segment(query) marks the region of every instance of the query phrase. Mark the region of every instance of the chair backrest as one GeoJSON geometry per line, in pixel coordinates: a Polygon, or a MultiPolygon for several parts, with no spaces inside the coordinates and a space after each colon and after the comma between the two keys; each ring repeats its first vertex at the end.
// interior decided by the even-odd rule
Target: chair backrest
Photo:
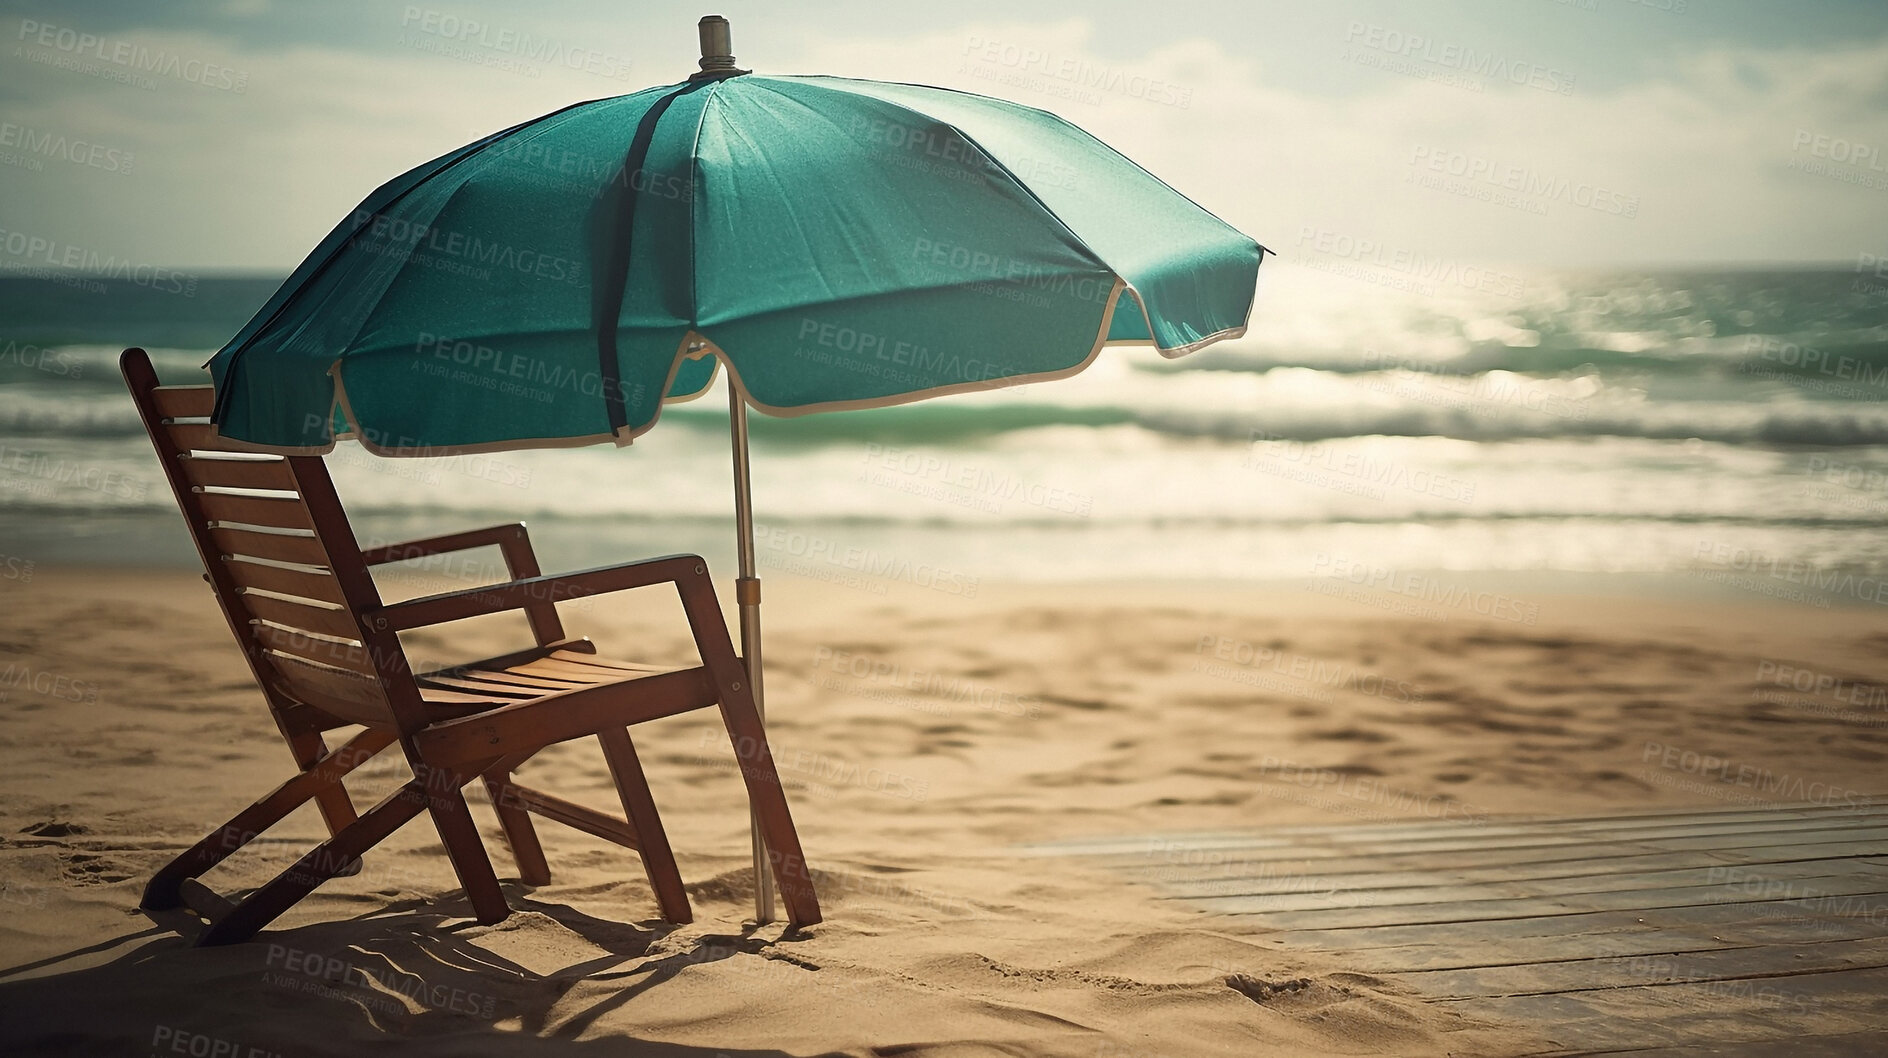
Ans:
{"type": "Polygon", "coordinates": [[[231,628],[278,715],[287,701],[313,707],[345,721],[381,725],[396,723],[383,683],[386,659],[375,654],[399,647],[394,636],[371,634],[358,615],[379,606],[381,601],[321,458],[272,454],[219,437],[209,421],[214,399],[212,386],[161,386],[142,349],[129,349],[121,356],[121,368],[231,628]]]}

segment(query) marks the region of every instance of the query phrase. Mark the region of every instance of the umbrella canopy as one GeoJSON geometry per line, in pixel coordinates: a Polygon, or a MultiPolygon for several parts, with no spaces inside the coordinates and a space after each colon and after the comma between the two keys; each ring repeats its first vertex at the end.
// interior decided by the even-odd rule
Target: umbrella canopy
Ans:
{"type": "Polygon", "coordinates": [[[389,455],[625,442],[655,424],[663,402],[701,395],[723,362],[746,403],[774,415],[889,405],[954,392],[1039,381],[1078,372],[1109,342],[1150,342],[1171,357],[1243,332],[1264,249],[1101,142],[1053,114],[991,98],[930,87],[825,77],[773,77],[724,69],[635,94],[581,103],[492,135],[419,166],[380,187],[328,235],[256,316],[210,363],[218,394],[215,421],[224,437],[307,452],[325,451],[346,435],[389,455]]]}

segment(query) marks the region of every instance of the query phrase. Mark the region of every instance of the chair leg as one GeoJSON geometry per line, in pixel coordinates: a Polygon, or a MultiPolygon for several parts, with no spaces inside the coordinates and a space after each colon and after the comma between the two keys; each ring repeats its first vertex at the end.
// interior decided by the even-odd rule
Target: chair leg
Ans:
{"type": "Polygon", "coordinates": [[[552,880],[549,866],[528,811],[524,808],[511,777],[510,767],[503,761],[483,774],[485,785],[519,870],[521,882],[534,886],[546,885],[552,880]]]}
{"type": "MultiPolygon", "coordinates": [[[[344,784],[337,782],[325,787],[316,794],[317,805],[331,835],[336,835],[359,818],[344,784]]],[[[327,753],[326,743],[318,732],[305,731],[285,736],[296,764],[303,771],[307,771],[318,763],[327,753]]]]}
{"type": "Polygon", "coordinates": [[[735,750],[755,818],[761,830],[778,888],[793,926],[818,924],[822,919],[809,867],[805,859],[765,734],[764,728],[747,690],[733,691],[724,688],[720,709],[735,750]]]}
{"type": "Polygon", "coordinates": [[[396,739],[396,733],[389,729],[367,728],[308,770],[291,778],[235,816],[157,872],[144,891],[139,907],[149,910],[167,910],[181,905],[181,882],[205,873],[322,791],[337,785],[342,777],[396,739]]]}
{"type": "Polygon", "coordinates": [[[495,924],[509,916],[510,911],[492,865],[460,788],[470,777],[443,770],[422,767],[423,779],[414,780],[430,787],[427,807],[454,869],[478,920],[484,924],[495,924]]]}
{"type": "Polygon", "coordinates": [[[677,581],[677,590],[697,648],[716,685],[723,721],[734,747],[756,822],[766,845],[773,872],[792,924],[800,927],[822,921],[809,867],[806,863],[752,695],[744,664],[736,654],[704,564],[696,567],[696,577],[677,581]]]}
{"type": "Polygon", "coordinates": [[[241,942],[249,938],[327,880],[335,876],[369,849],[427,808],[430,800],[420,780],[414,780],[388,796],[339,834],[322,843],[276,877],[259,888],[210,925],[195,941],[201,947],[241,942]]]}
{"type": "Polygon", "coordinates": [[[642,861],[663,918],[671,923],[684,924],[692,922],[692,910],[667,837],[631,739],[626,729],[610,727],[597,734],[628,820],[636,832],[642,861]]]}

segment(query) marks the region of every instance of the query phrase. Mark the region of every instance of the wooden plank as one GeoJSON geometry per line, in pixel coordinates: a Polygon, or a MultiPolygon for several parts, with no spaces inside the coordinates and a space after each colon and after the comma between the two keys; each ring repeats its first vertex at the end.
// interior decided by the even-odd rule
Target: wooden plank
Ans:
{"type": "Polygon", "coordinates": [[[1837,855],[1880,856],[1888,846],[1888,826],[1859,829],[1829,830],[1799,836],[1787,832],[1718,839],[1709,843],[1696,843],[1684,850],[1669,850],[1650,843],[1622,843],[1454,849],[1446,851],[1389,852],[1323,857],[1302,854],[1289,859],[1310,862],[1308,870],[1321,874],[1381,871],[1388,868],[1416,871],[1445,871],[1466,867],[1486,868],[1524,865],[1591,864],[1601,860],[1664,855],[1688,857],[1691,863],[1709,862],[1712,856],[1740,853],[1749,849],[1800,850],[1802,855],[1781,858],[1824,858],[1837,855]]]}
{"type": "Polygon", "coordinates": [[[500,708],[472,717],[435,724],[415,735],[415,746],[429,759],[447,766],[470,760],[481,760],[588,735],[609,726],[618,728],[715,704],[717,696],[704,668],[692,668],[653,676],[627,684],[572,691],[500,708]]]}
{"type": "Polygon", "coordinates": [[[1151,842],[1136,856],[1114,855],[1093,858],[1099,862],[1118,866],[1157,861],[1201,878],[1234,877],[1257,865],[1296,859],[1375,859],[1406,853],[1476,849],[1549,849],[1586,844],[1624,844],[1664,849],[1709,845],[1712,838],[1723,838],[1725,846],[1734,846],[1755,835],[1774,834],[1790,837],[1827,831],[1888,827],[1888,813],[1863,817],[1830,817],[1786,823],[1774,819],[1759,823],[1676,825],[1637,829],[1629,835],[1598,834],[1587,830],[1563,835],[1545,832],[1533,839],[1500,839],[1470,834],[1459,838],[1396,842],[1297,844],[1259,852],[1196,849],[1182,844],[1151,842]],[[1685,845],[1674,845],[1670,839],[1684,839],[1685,845]]]}
{"type": "Polygon", "coordinates": [[[173,444],[182,451],[199,450],[215,450],[224,449],[224,441],[215,435],[213,427],[208,422],[194,423],[166,423],[163,428],[169,436],[173,444]]]}
{"type": "Polygon", "coordinates": [[[241,596],[243,603],[257,618],[288,628],[344,639],[361,639],[361,631],[350,610],[337,607],[320,607],[260,593],[253,590],[245,590],[241,596]]]}
{"type": "MultiPolygon", "coordinates": [[[[1325,910],[1284,911],[1253,916],[1274,928],[1310,929],[1473,921],[1506,918],[1528,918],[1576,914],[1629,906],[1636,900],[1640,909],[1693,906],[1701,901],[1671,894],[1681,892],[1676,890],[1638,894],[1622,893],[1533,897],[1506,899],[1465,899],[1455,902],[1403,906],[1336,908],[1325,910]]],[[[1219,904],[1212,909],[1223,914],[1249,914],[1219,904]]],[[[1715,903],[1748,903],[1748,901],[1724,901],[1703,901],[1715,903]]],[[[1472,889],[1463,894],[1471,897],[1472,889]]]]}
{"type": "MultiPolygon", "coordinates": [[[[1878,1058],[1888,1052],[1888,1029],[1870,1029],[1856,1032],[1812,1035],[1791,1034],[1787,1047],[1788,1058],[1878,1058]]],[[[1770,1038],[1733,1042],[1715,1041],[1702,1044],[1620,1050],[1579,1052],[1587,1055],[1610,1054],[1629,1054],[1634,1058],[1776,1058],[1779,1051],[1778,1043],[1770,1038]]]]}
{"type": "Polygon", "coordinates": [[[204,515],[213,522],[246,524],[288,529],[314,530],[313,520],[299,497],[290,497],[205,491],[199,488],[195,493],[198,504],[204,515]]]}
{"type": "MultiPolygon", "coordinates": [[[[1203,910],[1236,914],[1282,915],[1288,912],[1349,909],[1381,912],[1382,919],[1401,919],[1412,914],[1460,909],[1464,912],[1515,906],[1527,908],[1557,907],[1568,910],[1597,910],[1609,908],[1686,906],[1696,903],[1756,902],[1760,897],[1739,880],[1682,886],[1608,889],[1561,892],[1529,892],[1525,887],[1489,885],[1427,887],[1412,891],[1343,889],[1252,897],[1200,898],[1188,902],[1203,910]]],[[[1806,882],[1780,883],[1777,897],[1802,900],[1820,897],[1888,892],[1888,879],[1873,875],[1822,877],[1812,892],[1806,882]],[[1783,886],[1793,886],[1796,891],[1787,893],[1783,886]]],[[[1888,921],[1888,904],[1882,904],[1882,915],[1888,921]]]]}
{"type": "Polygon", "coordinates": [[[179,465],[192,485],[199,487],[224,487],[295,491],[298,486],[286,460],[280,457],[264,458],[213,458],[186,455],[179,456],[179,465]]]}
{"type": "Polygon", "coordinates": [[[1542,1026],[1555,1041],[1588,1050],[1683,1046],[1698,1043],[1702,1034],[1715,1044],[1764,1040],[1791,1041],[1782,1048],[1792,1053],[1796,1038],[1882,1031],[1881,996],[1888,988],[1888,971],[1872,968],[1747,981],[1702,982],[1613,988],[1570,993],[1440,1001],[1446,1008],[1471,1016],[1542,1026]]]}
{"type": "Polygon", "coordinates": [[[264,624],[251,624],[250,628],[265,649],[306,659],[333,667],[341,668],[377,678],[377,672],[364,647],[356,643],[342,643],[264,624]]]}
{"type": "Polygon", "coordinates": [[[1809,943],[1742,946],[1736,948],[1553,961],[1455,969],[1412,971],[1386,975],[1433,998],[1450,999],[1525,995],[1692,982],[1761,979],[1850,970],[1888,968],[1888,939],[1880,936],[1809,943]]]}
{"type": "Polygon", "coordinates": [[[1433,833],[1498,835],[1535,833],[1545,830],[1612,830],[1643,826],[1744,821],[1770,822],[1845,814],[1888,817],[1888,796],[1864,800],[1861,806],[1795,803],[1754,809],[1653,810],[1604,816],[1562,817],[1487,817],[1486,821],[1412,819],[1385,823],[1296,824],[1243,831],[1176,832],[1132,837],[1106,836],[1024,845],[1019,850],[1029,854],[1097,856],[1138,852],[1153,843],[1197,849],[1290,847],[1310,838],[1321,844],[1358,838],[1381,837],[1393,840],[1433,833]]]}
{"type": "Polygon", "coordinates": [[[214,389],[207,385],[157,386],[148,391],[160,418],[207,418],[212,414],[214,403],[214,389]]]}
{"type": "MultiPolygon", "coordinates": [[[[1477,866],[1450,870],[1330,872],[1304,860],[1254,864],[1252,877],[1196,878],[1185,865],[1152,865],[1126,876],[1160,886],[1167,899],[1304,892],[1307,878],[1319,878],[1324,885],[1350,890],[1398,889],[1443,884],[1535,883],[1549,888],[1541,891],[1580,891],[1583,885],[1597,889],[1630,887],[1641,882],[1652,888],[1662,880],[1685,885],[1687,875],[1722,869],[1724,865],[1711,857],[1689,851],[1636,857],[1618,857],[1588,862],[1477,866]]],[[[1838,871],[1888,878],[1888,867],[1864,857],[1804,860],[1786,853],[1777,864],[1739,867],[1740,877],[1795,877],[1807,870],[1824,873],[1838,871]]]]}
{"type": "Polygon", "coordinates": [[[292,697],[340,717],[364,724],[389,724],[392,718],[385,696],[377,680],[350,671],[313,665],[290,657],[271,655],[270,660],[280,677],[280,684],[292,697]]]}
{"type": "Polygon", "coordinates": [[[330,559],[321,542],[312,535],[269,533],[226,527],[216,527],[208,530],[210,537],[221,554],[229,556],[251,556],[281,562],[324,567],[330,566],[330,559]]]}
{"type": "MultiPolygon", "coordinates": [[[[1808,912],[1801,904],[1789,901],[1754,902],[1694,905],[1680,908],[1609,910],[1470,921],[1399,924],[1394,923],[1331,929],[1262,930],[1266,936],[1282,943],[1314,949],[1336,951],[1428,945],[1461,949],[1477,946],[1500,953],[1521,950],[1575,936],[1653,932],[1691,939],[1673,948],[1828,939],[1838,936],[1874,936],[1882,932],[1880,924],[1866,919],[1808,912]]],[[[1240,932],[1240,923],[1228,923],[1230,932],[1240,932]]]]}
{"type": "Polygon", "coordinates": [[[233,580],[241,587],[257,589],[344,606],[345,602],[338,582],[325,569],[317,567],[296,568],[237,560],[229,560],[225,562],[233,580]]]}
{"type": "Polygon", "coordinates": [[[544,817],[604,839],[634,849],[640,848],[640,840],[634,828],[626,821],[611,818],[595,810],[540,791],[513,783],[510,792],[517,806],[544,817]]]}

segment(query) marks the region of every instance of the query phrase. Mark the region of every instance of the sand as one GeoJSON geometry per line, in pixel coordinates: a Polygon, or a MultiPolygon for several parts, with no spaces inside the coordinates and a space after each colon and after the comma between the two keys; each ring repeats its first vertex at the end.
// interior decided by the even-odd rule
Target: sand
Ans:
{"type": "MultiPolygon", "coordinates": [[[[41,567],[0,582],[0,1049],[9,1054],[486,1054],[583,1053],[1114,1056],[1521,1053],[1547,1046],[1529,1026],[1475,1024],[1327,955],[1283,950],[1263,933],[1158,898],[1165,834],[1214,828],[1787,801],[1880,791],[1888,712],[1870,689],[1888,680],[1888,619],[1876,612],[1554,595],[1412,616],[1393,599],[1187,584],[917,586],[769,579],[769,727],[828,920],[802,933],[750,925],[745,813],[726,740],[711,713],[660,721],[634,732],[695,906],[694,925],[664,928],[633,855],[553,823],[539,823],[555,875],[550,886],[522,888],[481,794],[474,807],[517,914],[495,927],[473,923],[424,816],[247,945],[193,950],[134,911],[141,884],[159,865],[286,774],[288,760],[205,586],[194,574],[41,567]],[[1032,855],[1029,845],[1097,834],[1148,839],[1145,871],[1102,870],[1075,858],[1032,855]]],[[[658,595],[567,608],[569,622],[615,655],[684,662],[686,642],[670,602],[658,595]]],[[[613,796],[595,745],[576,742],[548,750],[523,773],[534,784],[602,808],[613,796]]],[[[259,883],[321,831],[306,809],[209,881],[223,890],[259,883]]],[[[508,621],[408,641],[416,658],[500,651],[523,633],[508,621]]],[[[368,766],[356,803],[404,779],[393,757],[368,766]]],[[[407,577],[390,594],[428,590],[407,577]]]]}

